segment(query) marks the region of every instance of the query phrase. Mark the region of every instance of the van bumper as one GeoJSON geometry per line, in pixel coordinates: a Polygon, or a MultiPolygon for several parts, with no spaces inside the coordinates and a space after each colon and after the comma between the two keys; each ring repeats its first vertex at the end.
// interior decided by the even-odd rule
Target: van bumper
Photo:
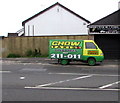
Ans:
{"type": "Polygon", "coordinates": [[[104,60],[104,56],[97,56],[95,57],[97,62],[102,62],[104,60]]]}

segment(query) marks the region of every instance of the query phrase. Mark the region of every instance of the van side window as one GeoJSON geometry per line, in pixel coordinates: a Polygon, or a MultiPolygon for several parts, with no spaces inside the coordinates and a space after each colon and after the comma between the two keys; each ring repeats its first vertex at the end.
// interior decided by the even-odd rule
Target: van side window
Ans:
{"type": "Polygon", "coordinates": [[[85,45],[86,49],[97,49],[97,48],[93,42],[86,42],[85,45]]]}

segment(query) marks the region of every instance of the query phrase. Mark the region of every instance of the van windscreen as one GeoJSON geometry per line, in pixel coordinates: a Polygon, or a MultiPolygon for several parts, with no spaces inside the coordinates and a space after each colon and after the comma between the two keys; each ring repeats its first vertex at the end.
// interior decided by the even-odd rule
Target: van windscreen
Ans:
{"type": "Polygon", "coordinates": [[[96,45],[92,42],[86,42],[85,45],[86,49],[97,49],[96,45]]]}

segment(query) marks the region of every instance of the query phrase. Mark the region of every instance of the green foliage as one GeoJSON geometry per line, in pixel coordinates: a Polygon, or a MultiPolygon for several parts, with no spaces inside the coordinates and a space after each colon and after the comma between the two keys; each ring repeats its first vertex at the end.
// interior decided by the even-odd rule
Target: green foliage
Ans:
{"type": "Polygon", "coordinates": [[[35,49],[34,51],[30,50],[26,51],[26,56],[29,57],[40,57],[41,55],[41,54],[40,50],[35,49]]]}
{"type": "Polygon", "coordinates": [[[27,52],[26,50],[26,55],[27,57],[31,57],[33,54],[32,50],[28,50],[27,52]]]}
{"type": "Polygon", "coordinates": [[[48,57],[48,55],[42,55],[39,57],[48,57]]]}
{"type": "Polygon", "coordinates": [[[12,53],[8,54],[7,58],[15,58],[22,57],[18,54],[17,54],[12,53]]]}
{"type": "Polygon", "coordinates": [[[31,50],[27,50],[24,56],[22,56],[18,54],[11,53],[6,57],[8,58],[12,58],[25,57],[48,57],[48,55],[41,55],[41,53],[40,49],[34,49],[33,51],[31,50]]]}

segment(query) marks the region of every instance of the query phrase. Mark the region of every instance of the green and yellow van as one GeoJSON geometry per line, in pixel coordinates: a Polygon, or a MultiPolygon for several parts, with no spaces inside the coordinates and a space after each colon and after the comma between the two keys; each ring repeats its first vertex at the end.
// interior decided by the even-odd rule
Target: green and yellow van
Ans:
{"type": "Polygon", "coordinates": [[[95,65],[97,61],[98,62],[102,62],[104,60],[104,56],[102,51],[93,40],[50,40],[49,43],[49,58],[54,59],[58,59],[59,63],[61,63],[63,65],[69,64],[72,61],[76,61],[74,60],[86,62],[91,66],[95,65]]]}

